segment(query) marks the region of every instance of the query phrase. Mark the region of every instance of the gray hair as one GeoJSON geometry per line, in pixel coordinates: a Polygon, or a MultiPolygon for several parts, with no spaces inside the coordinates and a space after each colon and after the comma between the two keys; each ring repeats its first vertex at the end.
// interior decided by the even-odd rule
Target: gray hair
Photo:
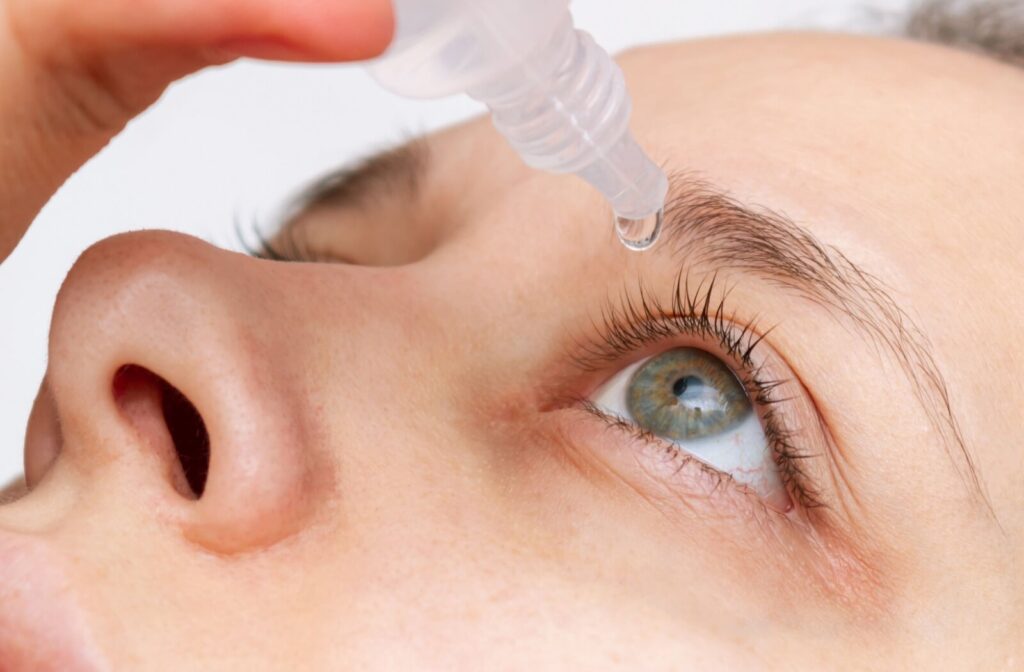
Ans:
{"type": "Polygon", "coordinates": [[[1024,67],[1024,0],[927,0],[918,2],[913,6],[903,30],[908,37],[982,53],[1001,61],[1024,67]]]}

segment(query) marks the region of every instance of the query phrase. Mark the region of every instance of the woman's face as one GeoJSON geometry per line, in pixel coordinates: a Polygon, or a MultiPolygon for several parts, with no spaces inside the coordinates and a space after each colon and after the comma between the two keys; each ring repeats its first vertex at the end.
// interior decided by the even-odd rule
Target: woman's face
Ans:
{"type": "Polygon", "coordinates": [[[326,185],[266,251],[328,263],[278,263],[224,251],[187,236],[153,232],[118,236],[91,247],[71,270],[54,311],[47,374],[30,425],[25,457],[31,493],[0,510],[0,649],[16,669],[69,669],[99,659],[116,669],[632,669],[1009,668],[1024,661],[1024,460],[1020,432],[1024,401],[1019,288],[1024,252],[1020,183],[1024,170],[1024,73],[974,56],[911,43],[807,35],[745,37],[648,48],[621,58],[636,104],[633,126],[639,140],[674,176],[663,241],[650,253],[631,253],[615,241],[607,206],[585,183],[526,169],[484,119],[436,134],[376,161],[358,175],[326,185]],[[209,465],[205,472],[203,427],[168,384],[195,405],[209,439],[209,465]]]}

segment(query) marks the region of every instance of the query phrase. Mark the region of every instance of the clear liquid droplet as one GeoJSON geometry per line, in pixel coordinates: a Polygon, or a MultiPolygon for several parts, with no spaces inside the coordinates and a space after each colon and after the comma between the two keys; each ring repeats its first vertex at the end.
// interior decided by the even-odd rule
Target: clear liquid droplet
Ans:
{"type": "Polygon", "coordinates": [[[644,251],[650,249],[657,241],[661,232],[663,221],[663,208],[656,213],[643,219],[631,219],[619,216],[615,216],[615,228],[619,239],[624,246],[633,251],[644,251]]]}

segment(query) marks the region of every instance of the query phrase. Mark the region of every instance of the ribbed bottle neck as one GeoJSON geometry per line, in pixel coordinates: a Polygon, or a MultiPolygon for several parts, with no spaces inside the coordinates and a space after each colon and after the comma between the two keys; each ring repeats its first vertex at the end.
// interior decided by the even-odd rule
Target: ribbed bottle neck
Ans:
{"type": "Polygon", "coordinates": [[[570,14],[566,14],[549,40],[520,64],[467,93],[487,105],[497,128],[531,167],[558,172],[575,172],[590,164],[622,138],[627,131],[631,104],[621,71],[608,54],[587,34],[574,28],[570,14]]]}

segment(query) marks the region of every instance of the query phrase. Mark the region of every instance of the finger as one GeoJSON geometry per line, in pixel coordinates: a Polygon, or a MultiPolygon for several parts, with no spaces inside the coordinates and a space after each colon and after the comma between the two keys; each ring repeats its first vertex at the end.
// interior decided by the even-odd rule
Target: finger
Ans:
{"type": "Polygon", "coordinates": [[[62,182],[102,147],[133,117],[155,101],[171,81],[210,64],[225,62],[238,55],[295,60],[338,61],[365,59],[382,52],[391,40],[394,20],[390,0],[90,0],[0,0],[0,157],[0,262],[12,250],[33,218],[62,182]]]}

